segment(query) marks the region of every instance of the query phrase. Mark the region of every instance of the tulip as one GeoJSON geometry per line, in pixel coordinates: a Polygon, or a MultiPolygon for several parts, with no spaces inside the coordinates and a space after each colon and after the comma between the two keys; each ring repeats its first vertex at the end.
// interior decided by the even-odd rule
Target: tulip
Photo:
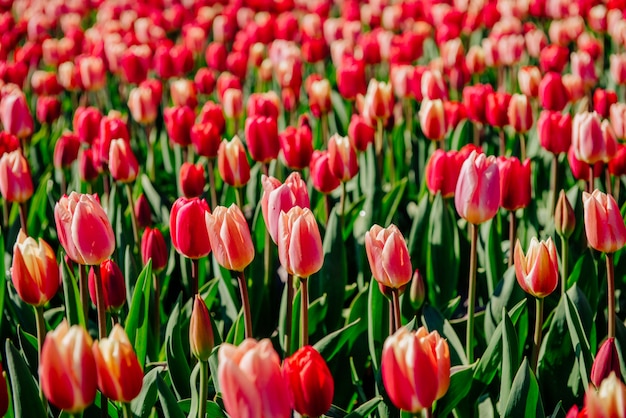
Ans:
{"type": "Polygon", "coordinates": [[[600,119],[597,113],[585,112],[574,115],[572,130],[572,145],[577,159],[589,164],[594,164],[599,161],[607,160],[607,156],[615,154],[617,147],[614,136],[612,139],[603,135],[600,119]]]}
{"type": "Polygon", "coordinates": [[[304,208],[310,208],[310,203],[306,183],[302,179],[299,173],[295,172],[288,176],[283,185],[278,179],[272,177],[262,176],[262,185],[264,190],[261,201],[263,215],[267,229],[274,243],[277,243],[278,228],[281,212],[288,212],[292,207],[297,206],[304,208]]]}
{"type": "Polygon", "coordinates": [[[596,189],[592,194],[583,191],[584,221],[588,244],[593,248],[599,251],[607,253],[614,253],[623,247],[626,242],[626,228],[618,206],[614,198],[596,189]]]}
{"type": "Polygon", "coordinates": [[[139,395],[143,382],[143,373],[136,354],[124,330],[120,324],[116,324],[107,338],[100,339],[94,343],[92,348],[97,370],[98,387],[104,396],[117,402],[129,402],[139,395]]]}
{"type": "Polygon", "coordinates": [[[353,178],[359,171],[356,149],[352,145],[348,137],[342,137],[336,134],[335,134],[329,139],[328,148],[328,159],[331,172],[341,181],[345,182],[353,178]]]}
{"type": "Polygon", "coordinates": [[[558,283],[559,276],[558,267],[558,259],[555,246],[551,238],[546,241],[538,241],[534,236],[530,243],[527,254],[524,255],[520,242],[517,240],[514,253],[514,261],[517,280],[524,291],[538,298],[543,298],[549,295],[555,290],[558,283]]]}
{"type": "Polygon", "coordinates": [[[16,136],[9,133],[5,131],[0,131],[0,156],[6,153],[9,153],[16,150],[20,148],[20,141],[16,136]]]}
{"type": "Polygon", "coordinates": [[[298,124],[297,128],[289,126],[282,132],[278,135],[282,158],[286,166],[292,169],[299,170],[303,169],[308,166],[311,160],[313,152],[313,133],[306,115],[301,115],[298,124]]]}
{"type": "Polygon", "coordinates": [[[202,123],[197,123],[192,126],[190,133],[191,141],[197,154],[209,158],[215,158],[217,155],[218,149],[221,142],[221,136],[219,126],[209,121],[202,123]]]}
{"type": "Polygon", "coordinates": [[[53,155],[53,163],[56,168],[67,168],[78,158],[78,154],[80,147],[80,141],[77,135],[70,132],[64,132],[59,138],[55,144],[53,155]]]}
{"type": "Polygon", "coordinates": [[[537,131],[541,146],[551,153],[556,154],[567,152],[570,148],[572,137],[572,123],[571,116],[567,113],[563,114],[557,111],[543,110],[541,113],[537,123],[537,131]]]}
{"type": "Polygon", "coordinates": [[[539,90],[539,85],[541,81],[541,73],[538,67],[532,66],[521,67],[518,73],[518,82],[520,90],[523,94],[529,97],[537,97],[539,90]]]}
{"type": "Polygon", "coordinates": [[[232,119],[237,119],[241,117],[243,113],[243,93],[241,89],[235,88],[227,88],[223,94],[222,102],[225,116],[232,119]]]}
{"type": "Polygon", "coordinates": [[[158,273],[164,269],[167,265],[168,259],[168,253],[164,237],[159,229],[147,227],[143,234],[141,242],[141,253],[143,264],[146,265],[150,259],[152,262],[152,271],[158,273]]]}
{"type": "Polygon", "coordinates": [[[82,143],[91,144],[98,135],[99,132],[102,115],[98,109],[94,107],[78,107],[74,113],[73,122],[73,129],[82,143]]]}
{"type": "Polygon", "coordinates": [[[448,129],[452,130],[456,129],[456,128],[461,121],[467,119],[467,111],[464,104],[462,102],[452,101],[446,101],[443,103],[444,111],[444,118],[446,122],[448,129]]]}
{"type": "Polygon", "coordinates": [[[205,217],[208,234],[214,256],[219,264],[226,269],[234,271],[243,271],[252,261],[255,253],[248,225],[244,216],[238,206],[233,204],[228,208],[221,206],[214,208],[213,213],[206,212],[205,217]]]}
{"type": "Polygon", "coordinates": [[[83,88],[88,91],[96,91],[102,89],[106,83],[106,74],[103,59],[96,56],[84,56],[76,60],[76,65],[78,68],[78,72],[83,88]]]}
{"type": "Polygon", "coordinates": [[[465,157],[458,152],[453,150],[448,152],[438,149],[430,156],[425,170],[426,184],[430,192],[434,194],[441,192],[442,197],[447,198],[454,196],[457,181],[461,167],[464,161],[465,157]]]}
{"type": "Polygon", "coordinates": [[[443,76],[440,71],[436,70],[426,70],[422,76],[421,81],[421,94],[424,99],[435,100],[437,99],[442,100],[448,100],[448,95],[447,88],[443,79],[443,76]]]}
{"type": "Polygon", "coordinates": [[[276,119],[265,117],[247,117],[245,125],[245,137],[249,152],[253,160],[263,163],[268,163],[277,157],[280,150],[280,144],[278,138],[278,129],[276,119]]]}
{"type": "Polygon", "coordinates": [[[599,88],[594,91],[593,98],[593,105],[594,111],[598,113],[602,118],[608,118],[610,113],[610,108],[618,101],[617,94],[613,91],[601,89],[599,88]]]}
{"type": "Polygon", "coordinates": [[[571,70],[572,74],[579,76],[581,78],[586,89],[588,89],[597,83],[598,77],[595,70],[595,62],[587,52],[581,51],[579,52],[572,52],[570,60],[571,70]]]}
{"type": "MultiPolygon", "coordinates": [[[[123,274],[118,266],[114,261],[107,259],[100,264],[100,271],[102,283],[104,306],[106,311],[117,311],[123,306],[126,300],[126,286],[123,274]]],[[[92,266],[89,271],[88,282],[89,294],[92,302],[95,306],[97,304],[96,289],[96,274],[92,266]]]]}
{"type": "Polygon", "coordinates": [[[373,122],[380,119],[385,124],[387,120],[392,114],[393,104],[392,86],[389,83],[379,82],[374,79],[371,79],[364,100],[362,115],[367,119],[373,122]]]}
{"type": "Polygon", "coordinates": [[[234,187],[240,187],[246,184],[250,178],[250,167],[244,147],[239,137],[235,135],[231,141],[222,141],[218,150],[218,170],[224,182],[234,187]]]}
{"type": "Polygon", "coordinates": [[[499,172],[495,157],[488,157],[473,151],[463,164],[459,176],[455,192],[455,204],[458,214],[472,224],[479,224],[493,218],[497,212],[500,201],[500,179],[499,172]]]}
{"type": "Polygon", "coordinates": [[[617,138],[622,139],[626,139],[626,103],[622,103],[618,102],[610,106],[609,113],[609,118],[617,138]]]}
{"type": "Polygon", "coordinates": [[[602,381],[609,377],[612,372],[617,376],[621,375],[619,356],[614,338],[608,338],[599,348],[592,366],[591,375],[591,381],[596,387],[600,387],[602,381]]]}
{"type": "Polygon", "coordinates": [[[54,72],[50,72],[42,70],[35,70],[32,75],[30,82],[34,93],[39,96],[47,96],[45,95],[53,96],[61,93],[62,89],[57,80],[57,76],[54,72]]]}
{"type": "Polygon", "coordinates": [[[313,152],[311,161],[309,166],[314,188],[322,193],[328,194],[337,188],[342,182],[335,176],[331,170],[328,151],[319,151],[317,150],[313,152]]]}
{"type": "Polygon", "coordinates": [[[561,73],[569,60],[569,51],[567,47],[555,44],[552,44],[542,49],[539,58],[540,67],[543,73],[552,72],[561,73]]]}
{"type": "Polygon", "coordinates": [[[260,116],[277,120],[279,116],[280,100],[278,96],[275,92],[272,91],[267,93],[252,93],[248,99],[247,108],[247,117],[260,116]]]}
{"type": "Polygon", "coordinates": [[[326,363],[318,351],[310,346],[304,346],[289,357],[285,359],[282,368],[282,372],[289,389],[292,408],[301,415],[309,417],[318,417],[326,413],[331,405],[334,392],[334,381],[326,363]]]}
{"type": "Polygon", "coordinates": [[[39,373],[42,390],[46,397],[53,405],[70,413],[79,413],[92,403],[95,398],[97,383],[97,372],[95,359],[91,349],[92,340],[84,328],[77,325],[70,327],[65,319],[54,331],[47,334],[41,353],[41,361],[39,365],[39,373]]]}
{"type": "Polygon", "coordinates": [[[197,294],[194,301],[192,313],[190,318],[189,331],[189,340],[191,353],[200,361],[208,361],[214,346],[214,340],[213,329],[210,314],[205,302],[199,294],[197,294]]]}
{"type": "Polygon", "coordinates": [[[511,94],[496,92],[487,94],[485,104],[485,115],[488,123],[495,127],[501,128],[509,123],[508,110],[511,99],[511,94]]]}
{"type": "Polygon", "coordinates": [[[135,218],[137,219],[137,223],[140,228],[144,228],[150,226],[152,222],[152,215],[150,205],[145,195],[146,194],[141,193],[135,202],[134,207],[135,218]]]}
{"type": "Polygon", "coordinates": [[[0,159],[0,191],[3,197],[9,202],[24,203],[33,195],[33,185],[28,160],[22,154],[20,150],[16,150],[9,153],[4,153],[0,159]]]}
{"type": "Polygon", "coordinates": [[[208,95],[212,94],[215,89],[216,79],[215,73],[209,68],[205,67],[198,69],[194,77],[194,82],[197,90],[202,94],[208,95]]]}
{"type": "Polygon", "coordinates": [[[61,244],[69,257],[76,263],[86,265],[98,265],[111,256],[115,248],[115,236],[110,221],[96,196],[72,192],[69,196],[65,195],[56,203],[54,213],[57,233],[61,244]]]}
{"type": "Polygon", "coordinates": [[[567,93],[568,100],[570,103],[574,103],[583,98],[586,94],[585,87],[582,79],[578,75],[570,74],[565,74],[562,78],[563,84],[567,93]]]}
{"type": "Polygon", "coordinates": [[[500,177],[500,206],[507,210],[512,211],[528,206],[531,199],[531,174],[530,159],[526,159],[523,164],[515,157],[508,158],[504,157],[498,157],[497,161],[500,177]]]}
{"type": "Polygon", "coordinates": [[[413,309],[417,310],[423,305],[426,295],[426,291],[423,277],[419,270],[415,269],[411,282],[409,293],[409,297],[411,305],[413,309]]]}
{"type": "Polygon", "coordinates": [[[186,146],[191,143],[190,132],[195,120],[195,115],[193,109],[187,106],[180,106],[178,107],[172,107],[164,109],[164,119],[167,132],[170,139],[175,143],[182,146],[186,146]]]}
{"type": "Polygon", "coordinates": [[[394,224],[387,228],[383,228],[378,225],[374,225],[365,235],[365,244],[367,256],[373,276],[378,282],[387,287],[394,289],[399,289],[403,287],[411,280],[412,274],[412,268],[406,242],[398,228],[394,224]]]}
{"type": "Polygon", "coordinates": [[[277,240],[280,262],[289,274],[295,275],[302,278],[306,278],[319,271],[322,267],[324,255],[323,251],[321,238],[317,223],[313,214],[308,208],[303,208],[296,206],[286,212],[282,212],[279,220],[277,232],[277,240]]]}
{"type": "Polygon", "coordinates": [[[349,100],[354,100],[358,94],[365,94],[367,87],[364,61],[346,56],[342,59],[340,64],[336,66],[337,73],[336,77],[338,90],[343,98],[349,100]]]}
{"type": "Polygon", "coordinates": [[[585,396],[585,406],[588,418],[622,418],[626,417],[626,386],[615,373],[611,373],[607,378],[603,380],[597,390],[590,386],[587,390],[585,396]]]}
{"type": "Polygon", "coordinates": [[[134,181],[138,175],[139,167],[138,162],[128,142],[123,139],[115,139],[110,143],[108,162],[109,160],[109,170],[114,180],[124,183],[130,183],[134,181]]]}
{"type": "Polygon", "coordinates": [[[186,257],[193,259],[198,259],[208,255],[211,249],[208,232],[205,226],[205,214],[209,212],[209,207],[204,199],[181,197],[175,201],[172,207],[170,215],[170,232],[172,244],[178,252],[186,257]]]}
{"type": "Polygon", "coordinates": [[[265,339],[258,342],[253,339],[246,339],[237,347],[227,343],[222,344],[218,352],[218,380],[226,410],[229,415],[235,417],[243,417],[260,418],[264,417],[285,418],[291,417],[290,402],[287,383],[280,372],[280,360],[269,339],[265,339]]]}
{"type": "Polygon", "coordinates": [[[61,104],[60,100],[56,97],[46,96],[41,96],[37,98],[36,107],[36,115],[37,121],[41,124],[51,124],[58,119],[61,113],[61,104]]]}
{"type": "Polygon", "coordinates": [[[11,270],[11,280],[18,294],[23,301],[34,306],[42,306],[54,297],[59,287],[59,269],[57,263],[55,254],[51,247],[41,238],[37,241],[31,237],[27,237],[21,229],[13,249],[13,260],[11,270]]]}
{"type": "Polygon", "coordinates": [[[610,67],[609,71],[612,78],[616,84],[621,85],[626,84],[626,54],[622,53],[623,54],[612,54],[609,56],[610,62],[610,67]]]}
{"type": "Polygon", "coordinates": [[[420,126],[424,134],[428,139],[436,141],[442,140],[445,136],[447,132],[447,129],[443,102],[439,99],[434,100],[424,99],[419,110],[419,114],[420,126]]]}
{"type": "Polygon", "coordinates": [[[410,332],[405,328],[401,328],[385,340],[381,359],[382,379],[388,395],[395,406],[403,410],[416,414],[425,408],[430,408],[435,400],[439,399],[447,392],[450,382],[450,356],[447,342],[435,331],[428,333],[424,327],[420,327],[416,332],[410,332]]]}
{"type": "Polygon", "coordinates": [[[348,129],[348,137],[355,148],[359,151],[365,151],[368,145],[374,143],[376,131],[374,127],[369,124],[368,120],[357,114],[353,114],[350,121],[348,129]]]}
{"type": "Polygon", "coordinates": [[[311,83],[308,89],[309,103],[310,108],[313,115],[318,118],[330,111],[331,107],[331,98],[330,94],[331,90],[330,82],[326,79],[320,79],[311,83]]]}
{"type": "Polygon", "coordinates": [[[91,148],[87,149],[83,149],[79,151],[78,160],[79,158],[79,169],[80,179],[85,182],[89,183],[93,181],[98,178],[99,174],[98,166],[99,166],[98,162],[96,161],[96,157],[92,149],[91,148]]]}
{"type": "Polygon", "coordinates": [[[561,190],[554,215],[555,231],[560,235],[566,238],[570,237],[574,231],[576,226],[576,217],[570,202],[563,190],[561,190]]]}
{"type": "Polygon", "coordinates": [[[181,165],[179,177],[181,190],[186,198],[199,197],[203,192],[206,181],[205,180],[204,168],[202,164],[194,164],[189,162],[185,162],[181,165]]]}
{"type": "Polygon", "coordinates": [[[539,86],[539,98],[542,107],[548,110],[560,111],[564,108],[568,101],[568,94],[560,74],[553,72],[548,72],[543,78],[539,86]]]}
{"type": "Polygon", "coordinates": [[[122,79],[131,84],[139,84],[147,78],[148,72],[151,66],[152,56],[151,48],[147,45],[134,45],[125,50],[120,59],[120,66],[122,79]]]}
{"type": "Polygon", "coordinates": [[[533,114],[530,100],[527,95],[519,94],[514,94],[510,100],[507,113],[508,117],[508,124],[514,128],[517,133],[524,133],[529,131],[533,124],[533,114]]]}
{"type": "Polygon", "coordinates": [[[132,117],[137,123],[145,125],[154,123],[156,119],[159,105],[161,99],[152,88],[151,88],[143,83],[130,91],[127,104],[132,117]]]}
{"type": "Polygon", "coordinates": [[[179,79],[170,82],[170,95],[174,107],[181,107],[186,106],[193,109],[197,106],[196,90],[194,82],[192,80],[184,79],[179,79]]]}
{"type": "MultiPolygon", "coordinates": [[[[590,181],[590,165],[577,159],[575,155],[575,151],[573,147],[570,147],[567,156],[568,161],[570,169],[574,177],[578,180],[590,181]]],[[[604,165],[602,161],[599,161],[592,166],[593,173],[593,177],[596,178],[600,177],[604,169],[604,165]]]]}
{"type": "Polygon", "coordinates": [[[0,103],[0,120],[5,131],[9,132],[22,140],[31,136],[33,132],[33,119],[28,106],[25,94],[18,89],[3,97],[0,103]]]}
{"type": "Polygon", "coordinates": [[[121,118],[121,115],[110,115],[102,118],[100,123],[98,139],[93,142],[93,149],[98,153],[98,157],[101,164],[104,165],[109,163],[110,146],[112,141],[118,139],[124,139],[128,143],[130,143],[130,137],[127,125],[121,118]]]}
{"type": "Polygon", "coordinates": [[[491,85],[475,84],[477,85],[467,86],[463,89],[463,100],[469,119],[478,123],[486,123],[487,121],[485,111],[486,113],[486,99],[488,95],[494,91],[491,85]]]}

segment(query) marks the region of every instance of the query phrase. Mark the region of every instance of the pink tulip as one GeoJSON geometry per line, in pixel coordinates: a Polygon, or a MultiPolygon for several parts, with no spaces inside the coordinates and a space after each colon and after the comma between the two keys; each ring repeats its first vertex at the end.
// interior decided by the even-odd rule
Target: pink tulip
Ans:
{"type": "Polygon", "coordinates": [[[288,212],[292,207],[297,206],[304,208],[310,208],[310,202],[306,184],[297,171],[288,176],[283,185],[278,179],[272,177],[262,176],[262,184],[264,192],[261,201],[262,211],[266,226],[274,243],[277,243],[278,227],[281,212],[288,212]]]}
{"type": "Polygon", "coordinates": [[[375,225],[365,234],[365,244],[368,261],[374,277],[378,282],[387,287],[397,289],[402,288],[411,280],[413,271],[407,245],[405,240],[398,228],[394,224],[387,228],[383,228],[379,225],[375,225]]]}
{"type": "Polygon", "coordinates": [[[321,269],[324,259],[321,238],[316,220],[310,209],[295,206],[286,213],[282,212],[279,220],[277,238],[279,257],[282,266],[286,269],[289,274],[296,275],[300,277],[306,278],[317,272],[321,269]]]}
{"type": "Polygon", "coordinates": [[[219,264],[229,270],[238,271],[242,271],[253,261],[255,252],[250,233],[249,227],[243,214],[237,205],[233,204],[228,208],[221,206],[214,208],[213,213],[206,212],[205,215],[206,226],[214,257],[219,264]]]}
{"type": "Polygon", "coordinates": [[[584,223],[588,244],[593,248],[601,252],[610,253],[616,252],[626,244],[626,227],[618,206],[614,198],[596,189],[592,194],[583,191],[584,219],[584,223]]]}
{"type": "Polygon", "coordinates": [[[626,386],[615,373],[611,373],[608,378],[604,379],[597,390],[592,386],[588,387],[585,397],[585,406],[587,410],[587,418],[622,418],[626,416],[626,386]]]}
{"type": "Polygon", "coordinates": [[[343,182],[349,181],[351,179],[357,174],[359,169],[358,164],[358,159],[356,151],[348,137],[343,137],[335,134],[329,139],[328,146],[328,157],[330,169],[335,176],[343,182]]]}
{"type": "Polygon", "coordinates": [[[572,146],[574,150],[576,158],[581,161],[591,164],[604,160],[607,152],[607,145],[604,140],[599,115],[594,112],[585,112],[574,115],[572,130],[572,146]]]}
{"type": "Polygon", "coordinates": [[[23,156],[20,150],[16,150],[11,152],[3,154],[0,160],[0,192],[6,201],[11,202],[24,203],[33,195],[33,184],[28,160],[23,156]]]}
{"type": "Polygon", "coordinates": [[[488,220],[494,217],[498,210],[500,199],[500,181],[499,170],[494,156],[487,157],[485,154],[479,154],[474,150],[463,164],[456,187],[455,196],[455,204],[457,211],[461,217],[474,224],[479,224],[488,220]]]}

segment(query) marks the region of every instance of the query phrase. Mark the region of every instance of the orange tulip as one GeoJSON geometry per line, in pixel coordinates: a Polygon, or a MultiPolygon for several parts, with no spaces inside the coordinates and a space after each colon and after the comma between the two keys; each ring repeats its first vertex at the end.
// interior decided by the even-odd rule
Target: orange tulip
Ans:
{"type": "Polygon", "coordinates": [[[555,246],[551,238],[546,241],[539,242],[534,236],[531,240],[527,254],[524,255],[519,239],[516,243],[514,253],[514,260],[516,275],[518,282],[524,291],[538,298],[542,298],[547,296],[555,290],[559,280],[558,260],[555,246]]]}

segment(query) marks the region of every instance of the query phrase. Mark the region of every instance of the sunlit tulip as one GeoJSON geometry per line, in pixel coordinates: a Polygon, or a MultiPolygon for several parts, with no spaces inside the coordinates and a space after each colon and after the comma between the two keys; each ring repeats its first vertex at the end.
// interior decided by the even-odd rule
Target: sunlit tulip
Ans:
{"type": "Polygon", "coordinates": [[[278,225],[277,239],[279,258],[282,266],[286,269],[289,274],[296,275],[300,277],[306,278],[317,272],[321,269],[324,260],[324,256],[320,234],[316,219],[310,209],[295,206],[286,213],[281,213],[278,225]]]}
{"type": "Polygon", "coordinates": [[[240,187],[246,184],[250,179],[250,167],[245,149],[239,137],[235,136],[231,141],[224,140],[220,145],[218,151],[218,170],[225,183],[235,187],[240,187]]]}
{"type": "Polygon", "coordinates": [[[569,100],[569,96],[566,89],[560,74],[555,72],[549,72],[544,76],[539,85],[539,99],[542,107],[548,110],[561,111],[565,106],[569,100]]]}
{"type": "Polygon", "coordinates": [[[279,134],[278,138],[281,150],[281,156],[286,166],[292,169],[299,170],[307,168],[311,160],[313,152],[313,133],[309,123],[309,118],[305,115],[301,115],[299,119],[297,128],[292,126],[286,127],[284,131],[279,134]]]}
{"type": "Polygon", "coordinates": [[[206,226],[214,257],[221,266],[229,270],[236,271],[242,271],[253,261],[255,252],[250,233],[249,227],[243,214],[237,205],[233,204],[228,208],[221,206],[214,208],[212,213],[207,212],[205,215],[206,226]]]}
{"type": "Polygon", "coordinates": [[[81,142],[91,144],[99,134],[99,132],[102,115],[98,109],[94,107],[78,107],[74,113],[73,122],[73,129],[81,142]]]}
{"type": "Polygon", "coordinates": [[[606,161],[608,156],[614,155],[617,150],[616,138],[604,137],[600,120],[597,113],[586,112],[575,114],[572,125],[572,145],[577,159],[590,164],[594,164],[599,161],[606,161]]]}
{"type": "Polygon", "coordinates": [[[472,224],[479,224],[488,220],[494,217],[499,207],[500,199],[500,181],[499,172],[495,157],[488,157],[484,154],[479,154],[474,150],[463,164],[459,176],[455,192],[455,204],[458,214],[472,224]]]}
{"type": "Polygon", "coordinates": [[[520,94],[514,94],[510,100],[507,112],[509,125],[512,126],[515,131],[519,133],[524,133],[530,130],[533,124],[533,113],[530,99],[526,95],[520,94]]]}
{"type": "Polygon", "coordinates": [[[557,111],[543,110],[541,113],[537,123],[537,132],[541,146],[551,153],[556,154],[567,152],[570,148],[572,137],[572,119],[568,112],[564,114],[557,111]]]}
{"type": "Polygon", "coordinates": [[[426,138],[436,141],[443,139],[447,132],[447,128],[443,103],[440,99],[435,100],[423,99],[419,112],[420,127],[426,138]]]}
{"type": "Polygon", "coordinates": [[[539,90],[539,85],[541,81],[541,73],[538,67],[532,66],[521,67],[518,73],[518,82],[520,90],[523,94],[529,97],[537,97],[539,90]]]}
{"type": "Polygon", "coordinates": [[[170,215],[170,232],[172,244],[178,252],[188,258],[195,259],[201,258],[209,254],[211,250],[208,233],[205,224],[205,214],[209,212],[209,208],[204,199],[181,197],[175,201],[172,207],[170,215]]]}
{"type": "Polygon", "coordinates": [[[610,253],[616,252],[626,244],[626,227],[618,206],[614,198],[596,189],[592,194],[583,191],[584,222],[587,239],[589,246],[601,252],[610,253]]]}
{"type": "Polygon", "coordinates": [[[165,108],[163,113],[165,125],[169,138],[176,144],[183,146],[188,146],[191,142],[190,132],[195,120],[195,115],[193,109],[187,106],[180,106],[178,107],[173,107],[165,108]]]}
{"type": "Polygon", "coordinates": [[[23,156],[21,150],[16,150],[9,153],[4,153],[0,159],[0,192],[3,198],[10,202],[23,203],[27,201],[33,194],[33,184],[28,160],[23,156]]]}
{"type": "Polygon", "coordinates": [[[261,200],[262,211],[266,226],[273,241],[277,243],[278,226],[281,212],[288,212],[292,207],[297,206],[304,208],[310,207],[309,197],[306,184],[297,171],[288,176],[282,185],[278,179],[272,177],[262,176],[262,180],[263,194],[261,200]]]}
{"type": "Polygon", "coordinates": [[[260,117],[247,117],[245,125],[245,138],[249,153],[253,160],[264,163],[267,163],[276,158],[280,150],[280,144],[278,138],[278,130],[277,121],[272,118],[258,116],[260,117]]]}
{"type": "Polygon", "coordinates": [[[335,176],[331,170],[329,159],[329,154],[327,150],[321,151],[316,150],[313,153],[309,167],[313,183],[315,189],[323,193],[329,193],[336,189],[342,182],[335,176]]]}
{"type": "Polygon", "coordinates": [[[348,181],[354,177],[358,172],[358,159],[355,148],[353,146],[348,137],[343,137],[335,134],[329,139],[328,146],[328,154],[330,170],[337,178],[344,182],[348,181]]]}
{"type": "Polygon", "coordinates": [[[555,246],[551,238],[546,241],[538,241],[536,237],[532,237],[527,253],[524,254],[519,240],[516,242],[514,254],[514,261],[517,280],[522,289],[528,293],[538,298],[546,297],[556,289],[559,279],[558,259],[555,246]]]}
{"type": "Polygon", "coordinates": [[[387,228],[383,228],[378,225],[374,225],[365,235],[365,245],[367,256],[372,273],[375,279],[384,286],[395,289],[399,289],[406,285],[411,279],[413,271],[406,242],[400,231],[394,224],[387,228]]]}
{"type": "Polygon", "coordinates": [[[500,177],[500,206],[507,210],[512,211],[528,206],[531,200],[531,168],[530,159],[526,159],[523,164],[515,157],[508,158],[500,156],[497,161],[500,177]]]}
{"type": "Polygon", "coordinates": [[[109,170],[114,180],[124,183],[129,183],[135,180],[139,171],[139,164],[128,142],[124,139],[116,139],[111,142],[109,150],[109,170]]]}
{"type": "Polygon", "coordinates": [[[179,176],[180,180],[180,186],[184,196],[190,198],[200,196],[203,192],[206,183],[203,164],[195,164],[188,162],[186,162],[181,165],[179,176]]]}
{"type": "Polygon", "coordinates": [[[31,136],[33,132],[33,118],[29,109],[26,97],[19,89],[3,97],[0,103],[0,120],[5,131],[9,132],[22,140],[31,136]]]}
{"type": "Polygon", "coordinates": [[[155,97],[154,91],[149,86],[141,85],[134,88],[130,91],[127,104],[132,117],[136,122],[144,125],[152,123],[156,120],[161,97],[155,97]]]}

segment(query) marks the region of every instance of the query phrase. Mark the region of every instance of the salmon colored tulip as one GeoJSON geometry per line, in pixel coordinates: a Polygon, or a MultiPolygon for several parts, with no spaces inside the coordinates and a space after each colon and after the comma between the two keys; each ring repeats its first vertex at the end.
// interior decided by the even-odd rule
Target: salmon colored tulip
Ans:
{"type": "Polygon", "coordinates": [[[585,397],[585,405],[588,418],[622,418],[626,417],[626,386],[615,373],[611,373],[608,378],[604,379],[597,390],[592,386],[588,387],[585,397]]]}
{"type": "Polygon", "coordinates": [[[331,172],[341,181],[345,182],[350,180],[357,174],[359,169],[358,164],[358,157],[355,149],[348,137],[343,137],[336,134],[333,134],[329,140],[328,145],[328,159],[331,172]]]}
{"type": "Polygon", "coordinates": [[[139,164],[130,146],[130,143],[124,139],[115,139],[111,141],[109,151],[109,170],[114,180],[124,183],[130,183],[135,180],[139,172],[139,164]]]}
{"type": "Polygon", "coordinates": [[[57,263],[55,254],[51,247],[41,238],[37,241],[34,238],[26,236],[21,229],[13,250],[13,261],[11,269],[11,280],[18,294],[23,301],[34,306],[41,306],[48,302],[57,292],[59,285],[59,268],[57,263]]]}
{"type": "Polygon", "coordinates": [[[218,170],[225,183],[235,187],[240,187],[246,184],[250,178],[250,167],[244,146],[237,135],[230,141],[222,141],[218,150],[218,170]]]}
{"type": "Polygon", "coordinates": [[[375,279],[381,284],[390,288],[399,289],[406,285],[411,279],[413,271],[409,254],[406,242],[399,229],[394,224],[385,229],[378,225],[374,225],[365,235],[365,245],[367,256],[372,273],[375,279]]]}
{"type": "Polygon", "coordinates": [[[572,130],[572,145],[577,159],[589,164],[594,164],[599,161],[604,161],[609,154],[615,154],[617,147],[614,136],[611,142],[609,137],[605,142],[599,115],[595,112],[585,112],[574,115],[572,130]]]}
{"type": "Polygon", "coordinates": [[[82,194],[73,192],[68,196],[63,196],[55,206],[54,212],[56,228],[60,243],[70,258],[76,263],[86,265],[97,265],[111,256],[115,248],[115,236],[110,222],[96,195],[82,194]]]}
{"type": "Polygon", "coordinates": [[[288,212],[292,207],[297,206],[304,208],[310,208],[310,202],[306,182],[303,180],[298,172],[292,172],[282,185],[278,179],[272,177],[262,176],[262,186],[264,191],[261,199],[262,211],[266,226],[274,243],[277,243],[278,228],[281,212],[288,212]]]}
{"type": "Polygon", "coordinates": [[[145,125],[153,123],[156,119],[161,98],[162,97],[156,97],[156,91],[143,83],[130,91],[127,104],[132,117],[137,123],[145,125]]]}
{"type": "Polygon", "coordinates": [[[108,338],[104,338],[94,343],[92,349],[96,364],[98,383],[98,387],[103,394],[110,399],[121,402],[129,402],[139,395],[143,382],[143,373],[134,349],[121,325],[115,324],[108,338]]]}
{"type": "Polygon", "coordinates": [[[218,264],[229,270],[238,271],[242,271],[253,261],[255,252],[250,233],[249,227],[243,214],[237,205],[233,204],[228,208],[221,206],[214,208],[213,213],[206,212],[205,216],[206,226],[212,250],[218,264]]]}
{"type": "Polygon", "coordinates": [[[170,232],[172,244],[180,254],[192,259],[196,259],[201,258],[209,254],[211,250],[208,233],[205,224],[205,214],[209,212],[209,207],[204,199],[181,197],[175,201],[172,207],[170,215],[170,232]]]}
{"type": "Polygon", "coordinates": [[[558,259],[555,246],[551,238],[546,241],[538,241],[536,237],[532,237],[527,254],[524,254],[519,240],[516,243],[514,253],[514,261],[517,280],[524,291],[538,298],[546,297],[556,289],[559,278],[559,274],[558,259]]]}
{"type": "Polygon", "coordinates": [[[26,97],[22,91],[17,89],[2,98],[0,102],[0,120],[5,131],[9,132],[22,140],[31,136],[33,132],[33,118],[29,109],[26,97]]]}
{"type": "Polygon", "coordinates": [[[447,392],[450,382],[450,356],[447,342],[435,331],[429,333],[423,326],[413,333],[402,327],[394,334],[387,338],[383,347],[381,362],[383,384],[393,404],[400,409],[414,413],[418,413],[425,408],[430,408],[435,400],[439,399],[447,392]]]}
{"type": "Polygon", "coordinates": [[[321,238],[317,223],[313,214],[308,208],[303,208],[295,206],[286,213],[282,212],[279,218],[277,239],[280,262],[289,274],[296,275],[300,277],[306,278],[317,272],[321,269],[324,260],[324,256],[321,238]]]}
{"type": "Polygon", "coordinates": [[[439,99],[432,100],[424,99],[419,110],[419,117],[421,130],[427,138],[434,141],[438,141],[444,138],[447,132],[447,128],[443,102],[439,99]]]}
{"type": "Polygon", "coordinates": [[[210,314],[204,301],[200,295],[196,294],[191,315],[189,327],[189,340],[191,353],[200,361],[207,361],[211,355],[214,345],[214,340],[213,329],[211,321],[210,314]]]}
{"type": "Polygon", "coordinates": [[[54,331],[47,334],[42,350],[39,368],[39,375],[42,389],[46,397],[53,405],[70,413],[77,413],[82,411],[92,403],[96,396],[97,378],[96,363],[91,349],[92,340],[84,328],[77,325],[70,327],[65,319],[54,331]]]}
{"type": "Polygon", "coordinates": [[[618,206],[614,198],[596,189],[592,194],[583,191],[584,221],[585,229],[588,243],[591,247],[601,252],[610,253],[616,252],[626,244],[626,227],[618,206]]]}
{"type": "Polygon", "coordinates": [[[33,194],[33,186],[30,169],[28,161],[22,154],[21,150],[17,150],[3,154],[0,160],[0,192],[5,199],[10,202],[23,203],[27,201],[33,194]]]}
{"type": "Polygon", "coordinates": [[[455,192],[455,206],[460,216],[469,222],[475,224],[479,224],[488,220],[494,217],[498,210],[500,201],[500,180],[499,171],[495,157],[477,153],[473,151],[463,164],[459,176],[455,192]]]}
{"type": "Polygon", "coordinates": [[[524,133],[529,131],[533,124],[533,114],[531,104],[529,97],[523,94],[513,94],[509,103],[507,113],[509,121],[509,125],[513,127],[517,133],[524,133]]]}

